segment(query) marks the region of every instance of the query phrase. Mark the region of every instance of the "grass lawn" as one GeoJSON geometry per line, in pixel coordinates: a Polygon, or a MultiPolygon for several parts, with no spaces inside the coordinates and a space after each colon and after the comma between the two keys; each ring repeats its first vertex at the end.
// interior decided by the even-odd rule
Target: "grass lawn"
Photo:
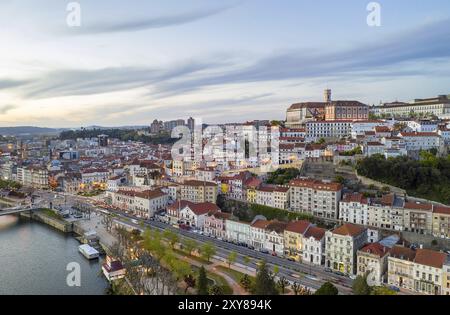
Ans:
{"type": "Polygon", "coordinates": [[[205,265],[209,265],[213,263],[211,262],[209,262],[201,257],[196,256],[187,254],[187,253],[183,251],[178,249],[174,249],[173,251],[177,254],[181,255],[182,256],[188,257],[188,258],[196,261],[200,263],[205,265]]]}
{"type": "MultiPolygon", "coordinates": [[[[224,266],[217,266],[217,270],[218,269],[222,272],[226,273],[242,287],[241,283],[240,282],[242,278],[245,274],[241,272],[234,270],[224,266]]],[[[252,276],[248,275],[248,276],[253,284],[256,279],[256,278],[252,276]]]]}
{"type": "Polygon", "coordinates": [[[60,220],[64,220],[63,219],[61,215],[57,213],[52,210],[48,209],[44,209],[40,211],[42,212],[42,213],[49,217],[60,220]]]}
{"type": "Polygon", "coordinates": [[[207,277],[215,282],[217,285],[221,287],[224,295],[232,295],[233,293],[233,291],[231,287],[229,286],[227,281],[221,276],[212,272],[207,271],[207,277]]]}

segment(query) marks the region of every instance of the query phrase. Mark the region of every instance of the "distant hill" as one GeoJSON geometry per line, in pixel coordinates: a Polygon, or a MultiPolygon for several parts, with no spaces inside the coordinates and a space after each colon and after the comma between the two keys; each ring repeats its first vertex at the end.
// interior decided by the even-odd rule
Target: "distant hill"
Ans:
{"type": "Polygon", "coordinates": [[[30,126],[18,126],[16,127],[0,127],[0,135],[7,136],[33,135],[56,135],[58,134],[65,129],[59,128],[61,129],[51,128],[36,127],[30,126]]]}

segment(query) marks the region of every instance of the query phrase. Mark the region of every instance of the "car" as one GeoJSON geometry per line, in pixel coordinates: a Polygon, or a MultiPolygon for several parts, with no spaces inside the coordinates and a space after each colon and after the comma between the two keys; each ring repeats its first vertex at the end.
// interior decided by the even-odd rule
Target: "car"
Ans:
{"type": "Polygon", "coordinates": [[[276,252],[272,252],[271,256],[272,254],[272,256],[277,257],[278,256],[276,252]]]}
{"type": "Polygon", "coordinates": [[[400,292],[400,289],[397,287],[395,286],[391,286],[388,288],[396,292],[400,292]]]}
{"type": "Polygon", "coordinates": [[[288,257],[287,260],[289,261],[296,262],[295,258],[291,257],[288,257]]]}
{"type": "Polygon", "coordinates": [[[264,254],[269,254],[269,251],[266,249],[260,249],[260,252],[264,254]]]}
{"type": "Polygon", "coordinates": [[[333,272],[331,268],[325,268],[324,271],[328,273],[332,273],[333,272]]]}
{"type": "Polygon", "coordinates": [[[251,250],[254,250],[255,249],[254,246],[250,245],[247,247],[251,250]]]}
{"type": "Polygon", "coordinates": [[[342,272],[338,271],[334,273],[336,274],[336,275],[344,277],[345,276],[347,276],[342,272]]]}
{"type": "Polygon", "coordinates": [[[349,278],[353,280],[355,280],[357,276],[355,275],[350,275],[349,278]]]}

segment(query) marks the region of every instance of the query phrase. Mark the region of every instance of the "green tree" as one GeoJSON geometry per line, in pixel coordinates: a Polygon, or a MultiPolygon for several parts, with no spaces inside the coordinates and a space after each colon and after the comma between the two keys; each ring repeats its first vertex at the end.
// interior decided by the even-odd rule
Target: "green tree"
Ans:
{"type": "Polygon", "coordinates": [[[168,240],[170,244],[172,249],[174,249],[175,245],[175,244],[179,242],[179,235],[174,232],[168,229],[164,231],[163,236],[168,240]]]}
{"type": "Polygon", "coordinates": [[[196,249],[198,247],[198,243],[195,240],[191,239],[185,239],[183,243],[183,248],[188,255],[191,255],[194,249],[196,249]]]}
{"type": "Polygon", "coordinates": [[[201,266],[199,270],[197,282],[197,294],[200,295],[208,295],[209,292],[208,287],[208,281],[205,268],[203,267],[205,266],[201,266]]]}
{"type": "Polygon", "coordinates": [[[260,262],[254,285],[253,291],[255,295],[278,295],[278,291],[274,280],[269,273],[267,269],[266,263],[264,260],[260,262]]]}
{"type": "Polygon", "coordinates": [[[353,283],[352,287],[354,295],[370,295],[371,289],[369,285],[367,283],[367,276],[368,275],[364,276],[358,275],[360,276],[357,276],[353,283]]]}
{"type": "Polygon", "coordinates": [[[216,251],[216,248],[213,243],[209,242],[203,245],[201,249],[201,254],[202,258],[203,258],[209,262],[210,262],[211,257],[215,255],[216,251]]]}
{"type": "Polygon", "coordinates": [[[229,268],[231,268],[231,265],[236,262],[237,257],[237,253],[233,251],[233,252],[230,253],[227,258],[227,263],[229,268]]]}
{"type": "Polygon", "coordinates": [[[223,295],[223,290],[221,286],[217,285],[213,285],[209,290],[209,294],[212,295],[223,295]]]}
{"type": "Polygon", "coordinates": [[[285,293],[286,288],[289,284],[288,280],[284,277],[282,277],[278,280],[277,284],[282,294],[286,294],[285,293]]]}
{"type": "Polygon", "coordinates": [[[250,291],[252,286],[252,282],[250,278],[247,274],[245,274],[241,277],[240,281],[240,285],[247,291],[250,291]]]}
{"type": "Polygon", "coordinates": [[[329,282],[325,282],[315,293],[315,295],[338,295],[338,290],[333,284],[329,282]]]}

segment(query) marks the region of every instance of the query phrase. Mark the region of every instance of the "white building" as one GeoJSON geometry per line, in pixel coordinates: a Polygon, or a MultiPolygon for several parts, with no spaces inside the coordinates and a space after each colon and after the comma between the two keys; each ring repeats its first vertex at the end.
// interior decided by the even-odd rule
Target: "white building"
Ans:
{"type": "Polygon", "coordinates": [[[227,240],[231,242],[239,244],[240,243],[246,244],[249,245],[251,244],[250,229],[250,224],[236,220],[231,219],[227,219],[225,224],[226,226],[226,230],[227,240]]]}
{"type": "Polygon", "coordinates": [[[324,263],[325,243],[325,234],[326,230],[324,229],[312,226],[306,232],[303,237],[303,257],[302,261],[305,263],[317,265],[321,265],[324,263]]]}
{"type": "Polygon", "coordinates": [[[352,194],[346,194],[343,199],[339,204],[339,219],[345,222],[350,223],[361,225],[368,225],[368,214],[369,200],[359,193],[352,194]]]}
{"type": "Polygon", "coordinates": [[[422,132],[423,133],[409,132],[403,132],[398,135],[405,140],[406,148],[409,151],[415,151],[435,149],[440,149],[441,143],[441,139],[438,133],[422,132]]]}

